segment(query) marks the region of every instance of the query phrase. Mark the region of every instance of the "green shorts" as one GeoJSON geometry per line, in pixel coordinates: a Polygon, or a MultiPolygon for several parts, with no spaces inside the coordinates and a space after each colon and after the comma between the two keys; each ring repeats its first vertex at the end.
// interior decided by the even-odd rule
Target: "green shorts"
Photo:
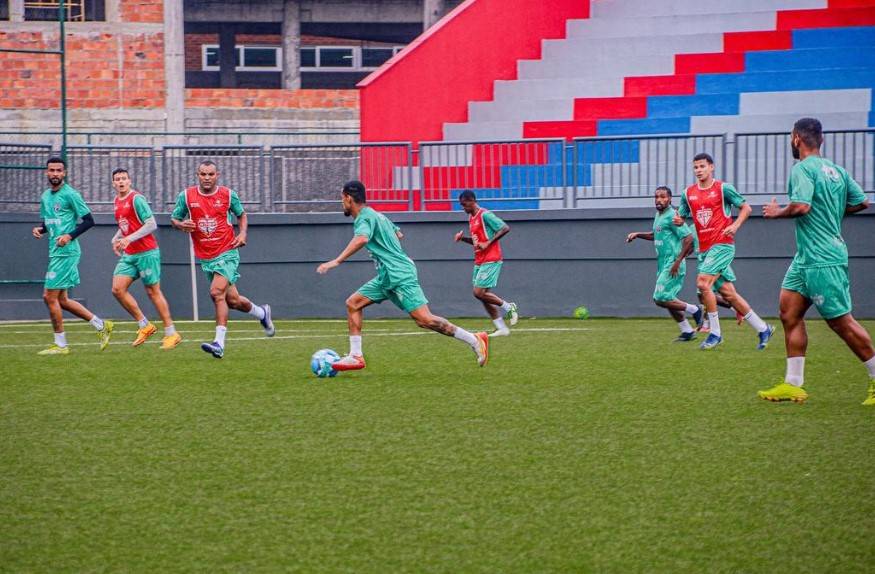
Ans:
{"type": "Polygon", "coordinates": [[[229,282],[229,284],[234,284],[238,281],[240,276],[238,271],[240,262],[239,251],[236,249],[232,249],[212,259],[201,261],[201,268],[211,282],[215,274],[223,275],[229,282]]]}
{"type": "Polygon", "coordinates": [[[156,284],[160,281],[161,265],[160,251],[158,248],[143,252],[129,255],[123,255],[117,264],[113,273],[114,276],[124,276],[131,277],[135,279],[142,278],[144,285],[150,286],[156,284]]]}
{"type": "Polygon", "coordinates": [[[493,288],[497,286],[498,280],[500,275],[502,264],[501,260],[496,262],[489,262],[474,266],[472,281],[474,287],[483,288],[493,288]]]}
{"type": "Polygon", "coordinates": [[[684,284],[685,272],[685,264],[681,264],[677,277],[672,277],[670,273],[671,267],[670,265],[659,271],[657,277],[656,283],[653,294],[653,299],[657,301],[671,301],[676,299],[684,284]]]}
{"type": "Polygon", "coordinates": [[[788,269],[782,283],[782,289],[793,291],[812,301],[820,314],[825,319],[833,319],[851,312],[852,308],[847,265],[837,265],[808,268],[799,268],[794,260],[788,269]]]}
{"type": "Polygon", "coordinates": [[[44,288],[50,290],[65,290],[79,285],[80,281],[78,267],[80,255],[73,255],[71,256],[59,256],[49,257],[48,267],[45,277],[44,288]]]}
{"type": "Polygon", "coordinates": [[[719,276],[718,280],[721,286],[725,281],[731,282],[735,282],[736,278],[731,266],[735,253],[735,246],[731,244],[718,244],[713,246],[705,252],[698,255],[698,265],[697,272],[701,275],[712,275],[719,276]]]}
{"type": "Polygon", "coordinates": [[[375,277],[360,287],[357,291],[357,293],[376,303],[380,303],[385,300],[388,299],[398,307],[408,313],[428,303],[423,291],[417,281],[413,281],[396,286],[390,287],[383,282],[380,277],[375,277]]]}

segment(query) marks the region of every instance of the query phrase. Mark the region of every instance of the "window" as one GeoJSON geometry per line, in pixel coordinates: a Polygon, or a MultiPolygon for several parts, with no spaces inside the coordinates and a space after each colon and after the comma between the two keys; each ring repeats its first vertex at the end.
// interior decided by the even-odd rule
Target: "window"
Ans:
{"type": "Polygon", "coordinates": [[[318,47],[302,47],[300,53],[300,68],[316,71],[371,70],[378,67],[384,63],[404,47],[403,46],[369,47],[316,46],[318,47]]]}
{"type": "Polygon", "coordinates": [[[362,49],[362,67],[367,68],[375,68],[380,66],[391,58],[397,50],[390,47],[370,48],[366,47],[362,49]]]}
{"type": "Polygon", "coordinates": [[[330,48],[319,48],[319,68],[355,68],[354,55],[354,48],[347,48],[334,47],[330,48]]]}
{"type": "MultiPolygon", "coordinates": [[[[277,46],[261,46],[237,45],[235,52],[235,71],[269,72],[282,70],[282,48],[277,46]]],[[[219,71],[219,45],[202,45],[202,71],[219,71]]]]}
{"type": "Polygon", "coordinates": [[[316,68],[316,48],[301,48],[300,53],[300,68],[316,68]]]}
{"type": "MultiPolygon", "coordinates": [[[[105,0],[65,0],[65,6],[66,22],[105,21],[105,0]]],[[[58,12],[59,0],[24,0],[23,4],[25,21],[58,21],[58,12]]]]}

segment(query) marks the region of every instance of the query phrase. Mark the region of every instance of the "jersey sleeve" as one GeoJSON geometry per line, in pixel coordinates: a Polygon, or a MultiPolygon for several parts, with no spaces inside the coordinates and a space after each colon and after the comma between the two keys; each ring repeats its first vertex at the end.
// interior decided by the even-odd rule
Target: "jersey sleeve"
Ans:
{"type": "Polygon", "coordinates": [[[236,191],[231,190],[230,194],[229,205],[229,209],[234,215],[238,217],[242,216],[245,212],[244,208],[240,199],[236,191]]]}
{"type": "Polygon", "coordinates": [[[483,214],[483,221],[485,226],[490,233],[490,236],[495,234],[506,225],[505,222],[492,212],[488,211],[483,214]]]}
{"type": "Polygon", "coordinates": [[[376,223],[376,219],[365,214],[360,213],[354,223],[354,236],[363,236],[369,239],[372,237],[376,223]]]}
{"type": "Polygon", "coordinates": [[[791,203],[799,203],[809,205],[811,204],[814,192],[814,181],[807,174],[801,164],[798,164],[792,168],[788,184],[788,194],[791,203]]]}
{"type": "Polygon", "coordinates": [[[185,219],[189,217],[189,210],[186,201],[186,192],[182,191],[179,195],[176,202],[173,212],[171,214],[171,218],[180,221],[185,219]]]}
{"type": "Polygon", "coordinates": [[[69,201],[72,209],[78,218],[91,213],[91,211],[79,192],[72,190],[69,195],[69,201]]]}
{"type": "Polygon", "coordinates": [[[152,211],[145,197],[141,195],[137,195],[134,199],[134,207],[140,222],[145,222],[148,218],[154,217],[152,211]]]}
{"type": "Polygon", "coordinates": [[[691,211],[686,197],[685,191],[681,196],[680,205],[678,209],[678,213],[682,218],[686,218],[690,216],[691,211]]]}
{"type": "Polygon", "coordinates": [[[672,224],[670,226],[672,233],[678,237],[678,238],[682,239],[692,234],[690,227],[686,224],[680,226],[676,226],[672,224]]]}
{"type": "Polygon", "coordinates": [[[725,183],[722,185],[724,203],[731,206],[740,207],[746,203],[745,199],[736,189],[733,185],[725,183]]]}
{"type": "Polygon", "coordinates": [[[844,175],[848,191],[847,198],[847,205],[852,206],[860,205],[865,202],[867,198],[865,193],[859,184],[845,172],[844,175]]]}

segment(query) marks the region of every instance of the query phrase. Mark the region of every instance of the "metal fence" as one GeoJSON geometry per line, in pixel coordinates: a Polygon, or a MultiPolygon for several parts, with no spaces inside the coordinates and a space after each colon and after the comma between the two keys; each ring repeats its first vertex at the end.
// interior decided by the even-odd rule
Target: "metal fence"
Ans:
{"type": "MultiPolygon", "coordinates": [[[[261,145],[230,143],[171,145],[71,145],[68,149],[68,179],[98,211],[110,211],[113,195],[109,174],[118,166],[129,169],[136,188],[145,193],[158,211],[169,211],[182,188],[195,183],[197,163],[208,158],[218,163],[221,183],[236,190],[250,212],[339,211],[339,191],[345,180],[361,179],[369,191],[369,201],[392,210],[452,210],[460,190],[473,189],[483,203],[495,209],[556,209],[588,206],[590,200],[644,205],[656,187],[664,184],[679,191],[692,181],[691,160],[696,153],[707,152],[715,159],[718,178],[733,182],[742,194],[752,196],[783,195],[792,162],[788,133],[745,133],[734,135],[683,135],[558,139],[481,142],[359,143],[261,145]]],[[[45,187],[45,177],[40,167],[54,150],[51,144],[0,143],[0,203],[5,210],[36,210],[39,191],[45,187]]],[[[870,193],[875,187],[875,129],[825,133],[824,154],[841,165],[870,193]]]]}

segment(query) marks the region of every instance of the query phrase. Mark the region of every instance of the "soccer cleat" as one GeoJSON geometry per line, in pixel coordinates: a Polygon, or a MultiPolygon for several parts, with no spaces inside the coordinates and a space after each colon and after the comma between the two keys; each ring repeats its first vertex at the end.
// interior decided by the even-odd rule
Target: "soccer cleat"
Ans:
{"type": "Polygon", "coordinates": [[[768,390],[758,391],[758,395],[760,398],[774,402],[791,401],[798,403],[802,403],[808,398],[808,394],[803,388],[795,386],[785,382],[783,382],[768,390]]]}
{"type": "Polygon", "coordinates": [[[488,337],[493,338],[491,337],[509,336],[511,331],[507,328],[503,328],[501,329],[497,329],[491,333],[489,333],[488,337]]]}
{"type": "Polygon", "coordinates": [[[688,342],[696,339],[696,334],[693,330],[689,332],[685,332],[680,334],[673,342],[688,342]]]}
{"type": "Polygon", "coordinates": [[[37,353],[37,354],[42,356],[55,355],[67,355],[71,353],[69,347],[61,347],[55,344],[54,344],[47,348],[37,353]]]}
{"type": "Polygon", "coordinates": [[[762,350],[766,348],[769,342],[775,331],[775,327],[771,325],[767,325],[766,329],[758,334],[759,342],[757,346],[757,350],[762,350]]]}
{"type": "Polygon", "coordinates": [[[162,339],[161,350],[168,350],[172,349],[176,346],[182,342],[182,336],[177,332],[172,335],[166,336],[162,339]]]}
{"type": "Polygon", "coordinates": [[[861,404],[864,406],[875,406],[875,379],[871,379],[869,385],[867,398],[861,404]]]}
{"type": "Polygon", "coordinates": [[[709,333],[708,337],[706,339],[700,346],[700,350],[710,350],[716,347],[722,343],[722,337],[718,336],[713,333],[709,333]]]}
{"type": "Polygon", "coordinates": [[[146,340],[157,332],[155,325],[149,322],[146,327],[140,328],[137,332],[137,336],[131,345],[135,347],[142,345],[146,340]]]}
{"type": "Polygon", "coordinates": [[[274,325],[271,318],[271,309],[270,305],[266,304],[261,306],[265,314],[264,318],[259,321],[264,329],[266,336],[271,337],[275,336],[275,330],[274,325]]]}
{"type": "Polygon", "coordinates": [[[221,359],[224,354],[224,350],[222,346],[216,341],[210,343],[201,343],[201,349],[205,352],[210,353],[214,358],[221,359]]]}
{"type": "Polygon", "coordinates": [[[478,344],[475,350],[477,356],[478,364],[481,368],[487,364],[489,356],[489,336],[484,332],[479,332],[474,335],[478,340],[478,344]]]}
{"type": "Polygon", "coordinates": [[[337,371],[341,371],[360,370],[366,367],[365,361],[362,355],[348,355],[330,364],[332,368],[337,371]]]}
{"type": "Polygon", "coordinates": [[[103,351],[109,344],[114,326],[113,322],[109,320],[104,320],[104,328],[100,330],[96,333],[100,342],[100,350],[103,351]]]}
{"type": "Polygon", "coordinates": [[[516,303],[510,302],[510,309],[505,315],[505,317],[508,321],[511,326],[515,326],[517,323],[519,318],[518,313],[518,307],[516,303]]]}
{"type": "Polygon", "coordinates": [[[692,314],[692,316],[697,326],[697,331],[701,331],[704,327],[704,323],[705,315],[701,306],[697,307],[697,311],[692,314]]]}

